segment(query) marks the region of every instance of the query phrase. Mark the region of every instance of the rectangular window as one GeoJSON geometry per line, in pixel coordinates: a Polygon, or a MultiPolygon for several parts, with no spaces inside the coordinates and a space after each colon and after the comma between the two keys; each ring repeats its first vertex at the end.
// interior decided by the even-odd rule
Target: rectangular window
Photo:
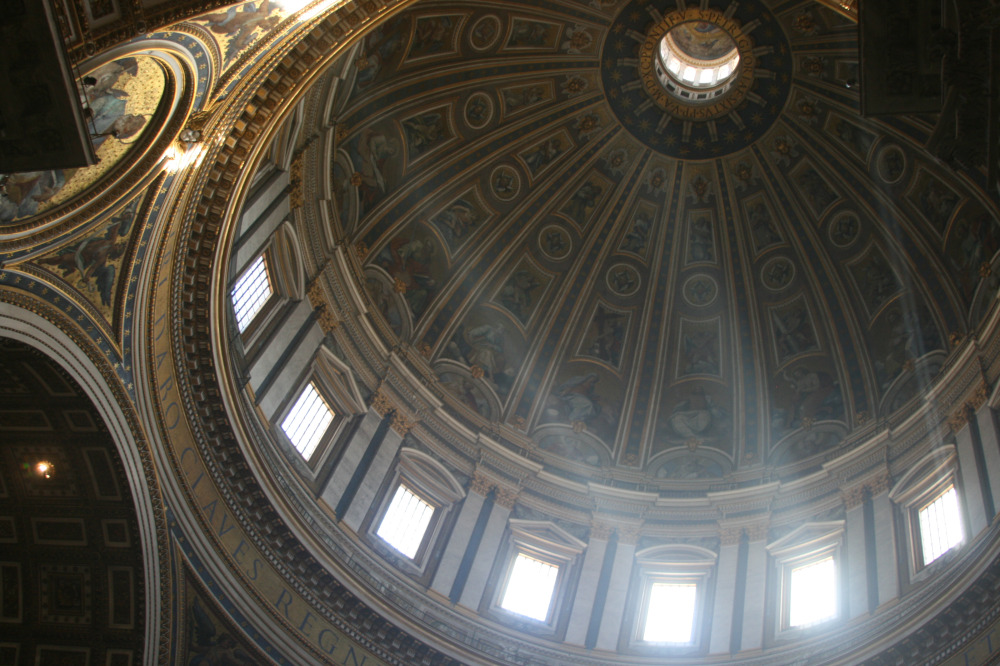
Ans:
{"type": "Polygon", "coordinates": [[[924,565],[928,565],[963,540],[962,523],[956,488],[952,485],[933,500],[918,510],[918,515],[923,562],[924,565]]]}
{"type": "Polygon", "coordinates": [[[682,584],[657,582],[650,585],[642,641],[682,644],[692,644],[697,594],[697,585],[693,583],[682,584]]]}
{"type": "Polygon", "coordinates": [[[404,485],[400,484],[397,489],[376,533],[380,537],[400,552],[411,559],[415,558],[434,512],[434,507],[419,497],[404,485]]]}
{"type": "Polygon", "coordinates": [[[324,433],[335,417],[334,413],[320,395],[314,383],[309,382],[283,420],[281,425],[282,429],[293,445],[307,461],[310,458],[322,439],[324,433]]]}
{"type": "Polygon", "coordinates": [[[273,293],[266,263],[263,255],[258,257],[244,272],[237,281],[232,290],[231,295],[238,327],[241,333],[246,330],[256,315],[264,306],[273,293]]]}
{"type": "Polygon", "coordinates": [[[512,567],[500,606],[508,611],[543,622],[547,620],[559,571],[558,566],[529,556],[519,552],[512,567]]]}
{"type": "Polygon", "coordinates": [[[807,627],[834,618],[837,613],[836,574],[834,558],[830,556],[791,569],[789,581],[789,607],[788,626],[792,628],[807,627]]]}

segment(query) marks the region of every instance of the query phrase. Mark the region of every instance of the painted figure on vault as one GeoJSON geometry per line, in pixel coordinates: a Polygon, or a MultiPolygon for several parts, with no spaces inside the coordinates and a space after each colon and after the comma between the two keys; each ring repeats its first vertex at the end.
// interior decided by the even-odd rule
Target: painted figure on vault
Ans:
{"type": "Polygon", "coordinates": [[[645,253],[651,226],[651,222],[648,215],[643,212],[639,212],[635,217],[631,230],[626,233],[621,244],[621,250],[640,254],[645,253]]]}
{"type": "Polygon", "coordinates": [[[232,38],[226,48],[225,58],[227,62],[234,58],[254,41],[257,28],[266,33],[276,27],[281,20],[281,15],[270,16],[273,10],[269,0],[262,0],[259,5],[250,1],[242,6],[232,6],[225,12],[209,14],[204,17],[213,33],[227,36],[232,38]]]}
{"type": "Polygon", "coordinates": [[[529,270],[520,269],[515,272],[500,291],[499,299],[502,304],[523,323],[526,323],[535,302],[534,292],[543,284],[529,270]]]}
{"type": "Polygon", "coordinates": [[[437,284],[431,274],[431,263],[435,258],[435,245],[427,238],[410,237],[401,236],[392,240],[389,245],[379,253],[378,262],[395,280],[396,288],[404,297],[415,317],[419,317],[430,298],[436,290],[437,284]]]}
{"type": "Polygon", "coordinates": [[[547,398],[543,421],[549,423],[567,423],[576,431],[580,432],[586,429],[607,442],[612,441],[618,421],[618,414],[615,404],[598,394],[597,387],[601,380],[597,373],[592,372],[586,374],[573,376],[560,383],[547,398]]]}
{"type": "Polygon", "coordinates": [[[351,178],[351,183],[358,189],[359,217],[376,205],[388,191],[391,185],[386,175],[387,161],[398,153],[398,145],[396,140],[381,133],[367,128],[354,147],[351,155],[356,171],[351,178]]]}
{"type": "Polygon", "coordinates": [[[403,20],[393,19],[382,26],[376,28],[366,37],[363,52],[355,62],[358,72],[356,80],[357,88],[362,89],[370,86],[377,81],[381,74],[385,73],[390,60],[395,56],[401,44],[399,35],[403,34],[400,26],[403,20]]]}
{"type": "Polygon", "coordinates": [[[688,247],[688,262],[710,262],[715,261],[713,233],[711,220],[708,216],[700,215],[691,223],[688,247]]]}
{"type": "Polygon", "coordinates": [[[408,118],[402,122],[406,137],[408,147],[412,157],[418,156],[448,138],[448,134],[443,115],[439,113],[424,113],[408,118]]]}
{"type": "Polygon", "coordinates": [[[757,203],[749,210],[749,220],[756,251],[760,250],[771,245],[781,242],[782,238],[775,229],[773,223],[770,213],[766,206],[762,203],[757,203]]]}
{"type": "Polygon", "coordinates": [[[449,47],[454,29],[452,18],[443,16],[433,16],[429,17],[422,17],[417,20],[413,42],[410,49],[410,57],[419,57],[443,52],[449,47]]]}
{"type": "Polygon", "coordinates": [[[588,354],[616,366],[620,362],[624,344],[626,315],[608,310],[599,305],[591,322],[590,331],[594,336],[586,352],[588,354]]]}
{"type": "Polygon", "coordinates": [[[798,367],[790,372],[784,370],[781,375],[792,394],[791,401],[784,407],[775,409],[772,415],[772,431],[776,434],[801,427],[805,427],[816,421],[841,419],[843,415],[843,401],[839,388],[839,383],[828,373],[822,370],[815,370],[804,367],[798,367]]]}
{"type": "Polygon", "coordinates": [[[667,420],[669,428],[675,435],[683,440],[702,439],[715,434],[721,435],[728,421],[728,413],[715,403],[711,395],[707,394],[702,386],[696,386],[687,397],[676,404],[667,420]]]}
{"type": "Polygon", "coordinates": [[[512,365],[517,362],[508,348],[507,339],[507,329],[501,321],[488,321],[468,328],[463,325],[459,326],[446,348],[444,356],[478,367],[483,371],[482,379],[494,389],[501,398],[508,394],[517,369],[512,365]]]}
{"type": "Polygon", "coordinates": [[[794,356],[818,349],[816,338],[808,312],[801,303],[794,303],[787,307],[770,311],[779,361],[780,363],[794,356]]]}
{"type": "Polygon", "coordinates": [[[495,324],[483,324],[469,330],[466,335],[472,350],[465,356],[471,365],[479,366],[484,372],[484,377],[493,382],[498,372],[502,372],[505,366],[504,353],[504,343],[505,329],[502,323],[495,324]]]}
{"type": "Polygon", "coordinates": [[[74,244],[60,250],[56,256],[41,259],[40,263],[58,268],[63,278],[77,278],[76,286],[85,291],[96,291],[100,298],[101,304],[107,307],[111,307],[116,273],[116,267],[112,262],[122,256],[126,249],[128,233],[135,218],[138,201],[137,199],[113,217],[103,233],[99,232],[74,244]]]}
{"type": "Polygon", "coordinates": [[[546,140],[532,150],[522,155],[529,169],[533,173],[537,173],[543,169],[551,163],[564,152],[561,139],[557,137],[546,140]]]}
{"type": "Polygon", "coordinates": [[[601,408],[598,397],[594,391],[599,379],[595,372],[582,376],[576,376],[559,385],[553,395],[560,407],[559,413],[565,416],[565,420],[572,424],[588,422],[600,414],[601,408]]]}
{"type": "Polygon", "coordinates": [[[123,141],[137,135],[145,125],[146,119],[141,114],[126,114],[126,107],[129,96],[120,86],[122,76],[133,77],[138,73],[138,64],[135,58],[123,58],[100,67],[84,79],[84,109],[89,112],[88,120],[92,130],[92,141],[96,151],[110,136],[123,141]]]}
{"type": "Polygon", "coordinates": [[[602,188],[598,185],[588,180],[582,184],[564,205],[560,211],[566,215],[575,222],[582,225],[587,221],[597,204],[597,201],[602,192],[602,188]]]}
{"type": "Polygon", "coordinates": [[[37,214],[40,205],[46,202],[58,193],[66,182],[65,173],[62,169],[52,171],[15,173],[3,181],[0,190],[0,225],[37,214]]]}
{"type": "Polygon", "coordinates": [[[213,620],[202,607],[199,599],[195,598],[191,608],[192,621],[189,627],[189,657],[188,666],[251,666],[257,662],[241,648],[237,642],[229,633],[219,632],[213,620]]]}
{"type": "Polygon", "coordinates": [[[447,208],[430,219],[444,237],[449,246],[453,248],[459,244],[471,230],[477,229],[481,216],[480,212],[469,202],[464,199],[458,199],[447,208]]]}

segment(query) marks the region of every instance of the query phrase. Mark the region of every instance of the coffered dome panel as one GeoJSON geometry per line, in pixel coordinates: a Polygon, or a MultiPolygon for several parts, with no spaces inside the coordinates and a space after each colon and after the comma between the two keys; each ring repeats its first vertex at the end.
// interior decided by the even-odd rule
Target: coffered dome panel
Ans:
{"type": "Polygon", "coordinates": [[[367,299],[390,348],[401,343],[422,350],[451,411],[473,425],[503,424],[520,434],[511,445],[532,451],[554,469],[620,469],[663,488],[681,479],[723,481],[733,474],[798,474],[849,448],[858,429],[899,409],[947,363],[949,336],[975,328],[990,286],[1000,230],[976,186],[940,170],[923,148],[931,127],[919,118],[864,119],[847,80],[857,77],[856,24],[813,3],[745,3],[681,11],[635,2],[516,4],[478,9],[447,2],[422,2],[375,29],[337,66],[346,79],[327,122],[337,128],[329,165],[336,213],[329,233],[362,251],[367,299]],[[643,47],[648,36],[679,23],[702,35],[725,34],[740,48],[741,88],[675,114],[643,86],[643,47]]]}

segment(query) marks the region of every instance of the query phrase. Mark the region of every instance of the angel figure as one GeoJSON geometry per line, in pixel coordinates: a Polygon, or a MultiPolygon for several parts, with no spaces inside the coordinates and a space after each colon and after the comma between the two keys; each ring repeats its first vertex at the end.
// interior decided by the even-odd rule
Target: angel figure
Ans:
{"type": "Polygon", "coordinates": [[[254,666],[257,662],[245,652],[232,636],[225,632],[220,635],[213,620],[202,607],[199,599],[195,598],[191,610],[192,622],[189,626],[189,657],[188,666],[254,666]]]}
{"type": "Polygon", "coordinates": [[[233,37],[227,47],[225,57],[227,62],[231,60],[239,53],[253,42],[255,33],[258,28],[265,32],[273,29],[282,20],[280,15],[271,16],[270,0],[262,0],[258,6],[255,2],[248,2],[241,7],[236,6],[229,7],[228,11],[209,14],[205,16],[210,28],[213,33],[233,37]]]}

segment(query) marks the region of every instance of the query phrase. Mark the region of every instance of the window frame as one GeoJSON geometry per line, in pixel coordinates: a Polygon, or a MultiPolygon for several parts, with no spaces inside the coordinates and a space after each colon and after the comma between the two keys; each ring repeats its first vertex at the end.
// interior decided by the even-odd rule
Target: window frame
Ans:
{"type": "Polygon", "coordinates": [[[484,596],[485,609],[490,616],[504,623],[538,635],[554,637],[560,629],[561,620],[567,607],[569,582],[578,572],[580,556],[586,548],[586,543],[570,534],[552,522],[511,518],[508,522],[506,542],[494,573],[495,584],[492,593],[484,596]],[[516,559],[521,554],[557,567],[558,571],[545,620],[540,620],[508,610],[501,605],[510,581],[516,559]]]}
{"type": "Polygon", "coordinates": [[[806,635],[827,631],[841,623],[846,616],[846,607],[844,557],[844,546],[845,520],[805,523],[784,537],[767,545],[775,570],[774,597],[776,601],[773,635],[779,640],[799,640],[806,635]],[[835,575],[834,589],[836,596],[833,615],[812,624],[796,626],[790,625],[791,587],[791,575],[794,570],[820,561],[832,557],[835,575]]]}
{"type": "Polygon", "coordinates": [[[718,558],[717,552],[697,546],[684,544],[669,544],[648,547],[635,554],[636,565],[633,586],[631,619],[632,626],[627,635],[629,646],[633,651],[652,654],[688,655],[704,651],[707,638],[708,617],[718,558]],[[657,583],[695,585],[695,602],[690,641],[682,643],[646,640],[644,637],[652,588],[657,583]]]}
{"type": "Polygon", "coordinates": [[[556,594],[566,570],[564,561],[554,561],[550,553],[538,551],[522,545],[518,547],[508,560],[500,592],[497,598],[497,606],[499,610],[514,616],[521,620],[540,622],[546,624],[550,624],[553,618],[556,594]],[[533,617],[504,606],[517,563],[522,557],[539,562],[556,570],[555,579],[553,583],[544,618],[533,617]]]}
{"type": "Polygon", "coordinates": [[[410,447],[403,447],[399,450],[393,473],[383,485],[380,501],[368,517],[368,523],[364,531],[368,541],[376,550],[399,568],[412,575],[423,576],[429,572],[430,566],[434,560],[431,556],[437,545],[455,505],[465,497],[465,491],[460,482],[445,467],[425,453],[410,447]],[[404,486],[422,500],[433,507],[433,513],[415,554],[411,559],[377,533],[397,491],[400,486],[404,486]]]}
{"type": "Polygon", "coordinates": [[[302,300],[304,296],[304,278],[302,272],[302,263],[299,253],[297,236],[291,224],[287,221],[281,223],[253,256],[237,271],[233,271],[234,277],[228,285],[227,296],[235,335],[242,343],[244,355],[249,361],[265,347],[265,343],[294,302],[302,300]],[[235,305],[232,295],[233,288],[259,257],[263,258],[268,274],[271,294],[244,330],[240,331],[235,312],[235,305]]]}
{"type": "Polygon", "coordinates": [[[241,336],[249,336],[255,327],[255,322],[264,315],[271,302],[277,295],[273,273],[267,253],[264,251],[254,257],[237,276],[230,287],[229,292],[230,301],[236,323],[237,330],[241,336]],[[259,305],[242,329],[240,324],[236,294],[237,289],[240,284],[258,264],[259,261],[262,266],[265,280],[267,284],[268,295],[259,305]]]}
{"type": "Polygon", "coordinates": [[[924,544],[922,520],[921,515],[925,509],[942,498],[950,491],[954,491],[958,512],[962,514],[962,505],[957,486],[952,478],[947,478],[934,485],[922,501],[916,503],[911,510],[914,529],[914,550],[923,568],[930,566],[949,554],[953,550],[959,548],[964,544],[966,537],[964,526],[959,522],[961,537],[929,562],[924,559],[924,544]]]}
{"type": "Polygon", "coordinates": [[[968,516],[958,475],[958,461],[957,450],[954,445],[946,445],[937,448],[919,461],[899,480],[889,493],[889,499],[896,505],[897,513],[901,520],[901,539],[908,551],[907,564],[909,582],[918,582],[925,579],[942,564],[951,560],[969,541],[968,516]],[[919,511],[944,493],[949,486],[954,487],[961,517],[962,539],[929,563],[924,561],[921,536],[919,511]]]}
{"type": "MultiPolygon", "coordinates": [[[[315,455],[326,436],[327,431],[337,422],[338,414],[323,394],[322,388],[313,377],[300,386],[299,390],[284,412],[278,426],[297,453],[308,463],[315,455]],[[295,408],[310,389],[322,403],[327,410],[329,421],[318,434],[314,434],[300,449],[299,442],[294,441],[286,428],[286,422],[295,408]],[[305,449],[309,449],[308,455],[305,449]]],[[[325,420],[326,416],[319,420],[325,420]]]]}
{"type": "Polygon", "coordinates": [[[838,567],[837,551],[832,548],[827,548],[820,551],[812,552],[804,556],[787,561],[782,568],[782,605],[780,619],[781,626],[784,631],[805,631],[836,619],[839,615],[841,600],[838,588],[841,582],[841,573],[838,567]],[[796,625],[791,624],[792,596],[794,591],[792,578],[796,571],[828,560],[831,561],[835,577],[833,587],[835,595],[833,613],[826,617],[813,622],[796,625]]]}
{"type": "Polygon", "coordinates": [[[303,375],[295,385],[294,391],[290,391],[270,423],[272,431],[278,439],[287,446],[287,455],[296,467],[314,480],[335,449],[335,444],[341,440],[355,418],[367,412],[365,402],[349,368],[325,348],[320,347],[303,375]],[[314,384],[319,395],[334,414],[334,418],[327,427],[309,458],[304,458],[284,431],[282,424],[301,394],[310,383],[314,384]]]}

